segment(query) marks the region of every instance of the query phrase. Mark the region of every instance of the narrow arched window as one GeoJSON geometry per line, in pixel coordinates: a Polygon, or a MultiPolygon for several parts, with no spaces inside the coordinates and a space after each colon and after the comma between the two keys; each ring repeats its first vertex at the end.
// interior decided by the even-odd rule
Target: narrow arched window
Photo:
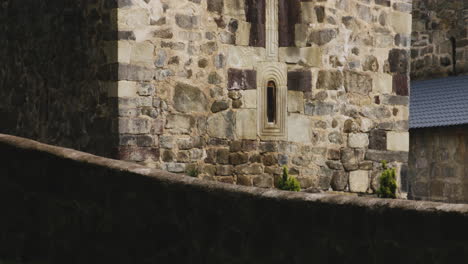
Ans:
{"type": "Polygon", "coordinates": [[[456,39],[453,37],[450,38],[450,39],[452,46],[452,59],[453,75],[456,75],[456,62],[457,64],[456,57],[456,48],[457,50],[456,43],[456,39]]]}
{"type": "Polygon", "coordinates": [[[268,123],[276,123],[276,99],[277,95],[276,86],[274,82],[273,81],[269,81],[267,87],[267,98],[266,96],[267,103],[266,101],[267,109],[267,119],[268,123]]]}

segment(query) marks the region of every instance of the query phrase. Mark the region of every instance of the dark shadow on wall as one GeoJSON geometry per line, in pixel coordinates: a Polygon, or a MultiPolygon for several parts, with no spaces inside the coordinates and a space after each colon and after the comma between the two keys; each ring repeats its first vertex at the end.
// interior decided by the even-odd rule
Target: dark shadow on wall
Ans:
{"type": "Polygon", "coordinates": [[[117,57],[117,45],[110,41],[117,40],[116,16],[111,15],[117,5],[111,1],[103,0],[49,0],[45,1],[27,0],[0,0],[0,132],[31,138],[51,144],[73,148],[110,157],[116,144],[117,134],[113,119],[117,110],[116,102],[108,98],[108,90],[112,83],[99,80],[98,75],[99,69],[108,62],[117,57]]]}

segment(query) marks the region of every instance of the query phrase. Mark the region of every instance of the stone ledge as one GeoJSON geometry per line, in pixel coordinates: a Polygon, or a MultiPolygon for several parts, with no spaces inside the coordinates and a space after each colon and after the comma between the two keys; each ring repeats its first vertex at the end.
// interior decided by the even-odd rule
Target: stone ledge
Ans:
{"type": "MultiPolygon", "coordinates": [[[[340,206],[347,205],[365,208],[372,210],[380,211],[384,209],[389,210],[395,210],[412,211],[427,214],[427,213],[448,214],[458,214],[464,217],[468,217],[468,205],[462,204],[450,204],[434,202],[381,199],[374,198],[356,197],[348,195],[299,193],[268,189],[241,186],[201,180],[196,178],[169,173],[161,170],[154,169],[128,162],[110,159],[66,148],[48,145],[32,140],[4,134],[0,134],[0,149],[6,146],[16,149],[41,153],[87,165],[106,167],[110,170],[129,172],[136,176],[148,177],[166,184],[180,186],[191,186],[196,189],[200,189],[211,192],[225,192],[226,195],[231,194],[250,196],[250,199],[275,200],[282,200],[293,204],[302,203],[319,203],[323,205],[340,206]]],[[[371,151],[369,152],[384,153],[380,151],[371,151]]],[[[399,152],[398,155],[403,154],[399,152]]]]}

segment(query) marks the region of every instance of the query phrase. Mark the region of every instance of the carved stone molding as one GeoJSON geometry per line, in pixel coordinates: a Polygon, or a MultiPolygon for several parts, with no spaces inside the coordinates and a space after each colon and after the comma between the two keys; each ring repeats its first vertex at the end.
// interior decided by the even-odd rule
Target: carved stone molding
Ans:
{"type": "Polygon", "coordinates": [[[266,51],[267,49],[266,58],[269,61],[278,61],[278,49],[279,45],[278,28],[278,0],[267,0],[266,9],[266,51]]]}
{"type": "Polygon", "coordinates": [[[257,87],[258,95],[257,99],[258,111],[258,131],[259,137],[263,140],[283,140],[287,138],[286,123],[287,97],[287,68],[286,64],[277,62],[264,62],[257,65],[257,87]],[[267,98],[266,89],[269,81],[273,81],[275,83],[277,91],[276,102],[276,123],[269,123],[267,119],[267,98]]]}

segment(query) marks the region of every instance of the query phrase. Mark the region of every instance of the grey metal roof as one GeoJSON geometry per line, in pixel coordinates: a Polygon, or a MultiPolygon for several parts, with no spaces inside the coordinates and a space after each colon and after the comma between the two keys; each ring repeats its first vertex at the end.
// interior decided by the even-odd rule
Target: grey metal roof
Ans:
{"type": "Polygon", "coordinates": [[[468,124],[468,76],[459,76],[457,77],[452,77],[429,80],[411,82],[410,111],[410,128],[419,128],[468,124]]]}

